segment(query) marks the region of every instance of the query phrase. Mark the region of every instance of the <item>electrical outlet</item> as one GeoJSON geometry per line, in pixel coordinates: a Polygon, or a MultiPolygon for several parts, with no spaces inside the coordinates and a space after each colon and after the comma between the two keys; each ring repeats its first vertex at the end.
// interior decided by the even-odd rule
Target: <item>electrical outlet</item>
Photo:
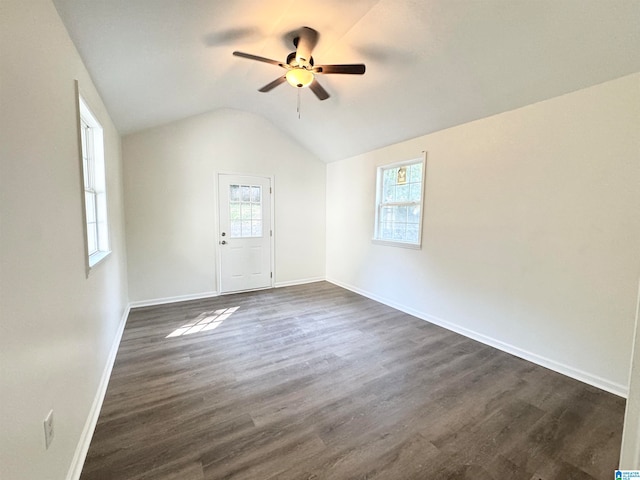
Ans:
{"type": "Polygon", "coordinates": [[[53,412],[51,409],[47,415],[44,420],[44,429],[46,449],[48,449],[51,444],[53,440],[54,435],[53,412]]]}

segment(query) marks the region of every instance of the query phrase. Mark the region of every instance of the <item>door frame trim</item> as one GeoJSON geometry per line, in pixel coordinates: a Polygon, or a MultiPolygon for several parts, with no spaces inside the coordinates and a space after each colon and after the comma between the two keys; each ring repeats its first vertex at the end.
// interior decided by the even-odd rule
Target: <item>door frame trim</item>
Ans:
{"type": "Polygon", "coordinates": [[[273,288],[276,282],[275,253],[275,239],[276,235],[275,228],[275,179],[274,175],[265,175],[227,171],[219,171],[215,173],[214,198],[214,215],[216,220],[214,223],[215,246],[216,252],[216,287],[214,290],[220,295],[224,295],[248,291],[261,290],[273,288]],[[269,230],[273,233],[270,237],[270,270],[272,273],[270,280],[270,286],[264,288],[244,290],[229,292],[222,292],[221,285],[221,265],[220,226],[220,207],[219,203],[220,185],[220,177],[226,175],[255,177],[269,179],[271,191],[270,194],[270,221],[269,230]]]}

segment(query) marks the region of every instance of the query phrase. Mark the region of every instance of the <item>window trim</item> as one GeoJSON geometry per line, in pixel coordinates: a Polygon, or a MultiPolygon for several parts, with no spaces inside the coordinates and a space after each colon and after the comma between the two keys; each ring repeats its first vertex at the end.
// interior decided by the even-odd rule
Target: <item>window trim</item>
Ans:
{"type": "Polygon", "coordinates": [[[92,269],[108,257],[111,252],[110,247],[111,243],[107,199],[106,177],[104,151],[104,130],[81,93],[77,87],[78,134],[80,169],[82,218],[86,276],[88,277],[92,269]],[[87,193],[94,194],[96,222],[96,251],[89,253],[87,205],[86,197],[87,193]],[[87,166],[87,172],[85,172],[84,150],[85,146],[83,139],[92,146],[88,161],[92,164],[87,166]],[[102,208],[98,206],[98,203],[104,204],[102,208]],[[89,186],[85,180],[87,176],[89,186]],[[91,138],[86,136],[91,134],[91,138]]]}
{"type": "MultiPolygon", "coordinates": [[[[425,189],[426,169],[427,165],[426,158],[426,151],[423,151],[421,156],[406,160],[378,166],[376,172],[375,212],[374,225],[374,231],[372,241],[373,244],[399,247],[411,249],[422,249],[422,235],[424,215],[424,205],[425,189]],[[395,168],[410,165],[417,164],[422,163],[421,193],[419,202],[420,208],[420,217],[418,229],[418,239],[417,243],[411,242],[385,239],[379,238],[380,220],[380,215],[382,204],[382,197],[383,179],[384,171],[395,168]]],[[[412,202],[400,202],[403,204],[416,203],[412,202]]]]}

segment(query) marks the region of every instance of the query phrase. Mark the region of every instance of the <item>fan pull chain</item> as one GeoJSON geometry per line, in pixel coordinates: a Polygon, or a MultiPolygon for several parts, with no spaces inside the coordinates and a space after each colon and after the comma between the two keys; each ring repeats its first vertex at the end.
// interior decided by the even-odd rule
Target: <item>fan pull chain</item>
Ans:
{"type": "Polygon", "coordinates": [[[300,88],[296,88],[297,91],[298,89],[298,110],[297,108],[298,116],[298,120],[300,120],[300,90],[303,90],[300,88]]]}

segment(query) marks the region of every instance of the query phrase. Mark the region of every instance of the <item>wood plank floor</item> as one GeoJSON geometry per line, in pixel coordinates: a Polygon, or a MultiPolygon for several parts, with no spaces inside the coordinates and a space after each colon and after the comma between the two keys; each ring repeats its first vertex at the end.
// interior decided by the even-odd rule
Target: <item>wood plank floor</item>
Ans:
{"type": "Polygon", "coordinates": [[[325,282],[133,310],[128,320],[81,480],[154,480],[273,479],[310,480],[375,479],[572,480],[611,479],[618,462],[624,407],[622,399],[461,336],[325,282]],[[173,332],[177,335],[198,321],[200,331],[167,338],[173,332]]]}

